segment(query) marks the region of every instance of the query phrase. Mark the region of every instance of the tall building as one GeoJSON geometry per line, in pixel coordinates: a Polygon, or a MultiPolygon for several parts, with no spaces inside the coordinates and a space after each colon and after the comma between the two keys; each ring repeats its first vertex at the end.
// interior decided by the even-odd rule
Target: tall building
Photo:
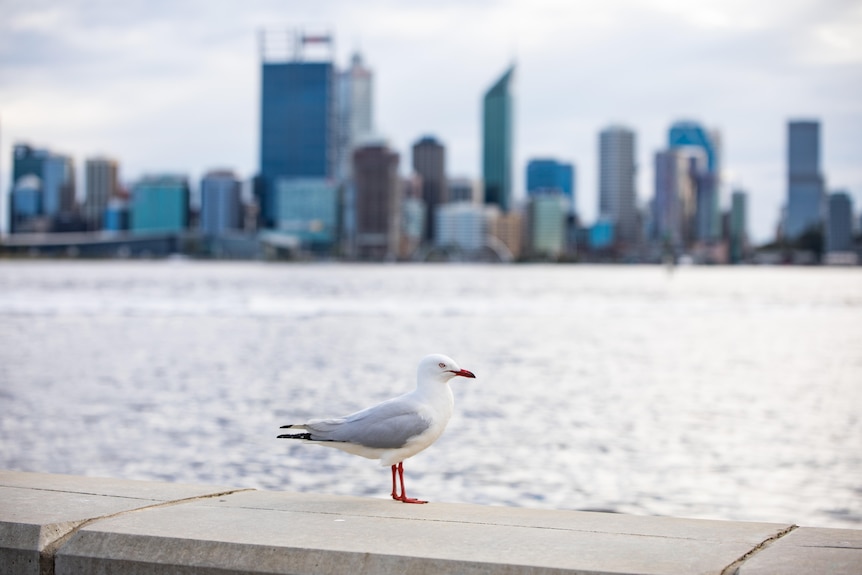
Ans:
{"type": "Polygon", "coordinates": [[[706,160],[697,165],[697,172],[691,175],[695,179],[693,239],[705,242],[714,242],[720,238],[720,203],[721,139],[718,130],[709,131],[700,124],[692,121],[682,121],[672,124],[668,134],[668,149],[701,149],[706,160]]]}
{"type": "Polygon", "coordinates": [[[360,259],[383,260],[393,260],[398,253],[401,210],[401,198],[398,174],[399,155],[382,142],[370,142],[354,150],[353,158],[353,175],[355,187],[355,254],[360,259]]]}
{"type": "Polygon", "coordinates": [[[352,152],[362,141],[374,133],[373,108],[373,72],[365,66],[359,53],[352,55],[350,67],[337,73],[336,86],[336,108],[337,120],[336,165],[335,176],[340,181],[350,180],[352,169],[352,152]]]}
{"type": "Polygon", "coordinates": [[[75,172],[72,158],[51,152],[50,150],[34,148],[26,144],[16,144],[13,148],[12,179],[12,193],[10,199],[10,231],[50,231],[54,222],[59,218],[70,213],[75,208],[75,172]],[[19,185],[22,178],[32,176],[25,181],[25,185],[19,185]]]}
{"type": "Polygon", "coordinates": [[[512,168],[513,159],[514,107],[513,85],[514,79],[514,65],[511,65],[504,73],[486,92],[483,99],[483,109],[482,170],[484,186],[484,203],[498,205],[504,213],[510,211],[513,191],[512,168]]]}
{"type": "Polygon", "coordinates": [[[153,233],[180,232],[188,229],[189,219],[189,190],[188,179],[183,175],[146,175],[133,185],[132,194],[132,203],[130,213],[130,228],[133,233],[153,233]]]}
{"type": "Polygon", "coordinates": [[[653,202],[653,235],[655,240],[671,246],[676,250],[686,250],[695,239],[697,174],[701,172],[706,164],[704,151],[693,148],[686,149],[676,148],[655,153],[655,194],[653,202]]]}
{"type": "Polygon", "coordinates": [[[849,194],[845,192],[836,192],[829,195],[825,241],[825,251],[830,252],[850,252],[853,248],[853,211],[852,200],[849,194]]]}
{"type": "Polygon", "coordinates": [[[732,193],[729,217],[729,238],[730,262],[737,263],[745,259],[748,242],[748,235],[747,230],[748,222],[747,193],[741,190],[737,190],[732,193]]]}
{"type": "Polygon", "coordinates": [[[574,166],[570,163],[561,162],[554,159],[533,159],[528,162],[526,172],[526,189],[528,196],[553,190],[559,190],[565,198],[568,206],[568,214],[575,214],[575,187],[574,166]]]}
{"type": "Polygon", "coordinates": [[[446,150],[442,143],[432,136],[426,136],[415,142],[412,148],[412,168],[421,179],[422,196],[426,209],[426,222],[425,227],[426,239],[433,241],[435,233],[435,220],[437,212],[439,206],[448,202],[448,184],[446,176],[446,150]]]}
{"type": "Polygon", "coordinates": [[[791,241],[798,239],[802,234],[813,229],[819,230],[823,222],[824,181],[820,171],[820,126],[818,121],[799,120],[788,122],[788,146],[787,151],[788,183],[787,210],[784,228],[785,237],[791,241]]]}
{"type": "Polygon", "coordinates": [[[241,198],[241,183],[235,173],[229,170],[214,170],[209,172],[202,178],[200,190],[201,194],[200,229],[205,235],[218,236],[226,233],[235,232],[242,229],[244,211],[241,198]]]}
{"type": "Polygon", "coordinates": [[[95,157],[85,160],[85,179],[86,194],[83,209],[85,221],[89,230],[102,230],[104,226],[104,219],[109,202],[116,194],[118,190],[118,164],[116,160],[105,157],[95,157]]]}
{"type": "Polygon", "coordinates": [[[277,33],[262,32],[261,37],[262,78],[260,140],[260,180],[257,189],[262,225],[273,228],[277,210],[274,184],[277,178],[329,178],[334,177],[337,127],[335,117],[334,72],[332,60],[332,38],[327,34],[313,35],[298,31],[277,33]]]}
{"type": "Polygon", "coordinates": [[[610,126],[599,134],[599,215],[613,222],[616,242],[625,245],[632,245],[638,241],[635,183],[636,179],[636,144],[635,133],[626,127],[618,126],[610,126]]]}

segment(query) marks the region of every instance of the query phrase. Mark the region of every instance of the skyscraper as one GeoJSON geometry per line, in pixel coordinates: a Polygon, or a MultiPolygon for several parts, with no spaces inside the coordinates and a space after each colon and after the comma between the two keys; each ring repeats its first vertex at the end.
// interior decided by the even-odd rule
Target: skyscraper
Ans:
{"type": "Polygon", "coordinates": [[[483,100],[483,131],[482,148],[483,160],[482,169],[484,185],[484,203],[498,205],[504,213],[510,210],[512,197],[513,129],[514,99],[513,95],[514,65],[511,65],[485,94],[483,100]]]}
{"type": "Polygon", "coordinates": [[[599,216],[606,218],[613,222],[616,240],[622,244],[630,245],[638,241],[636,211],[635,178],[636,174],[635,151],[636,141],[634,132],[626,127],[618,126],[610,126],[601,132],[599,138],[599,216]]]}
{"type": "Polygon", "coordinates": [[[103,230],[104,217],[110,200],[116,193],[118,189],[118,165],[116,161],[110,158],[102,157],[96,157],[85,160],[86,194],[83,211],[85,220],[90,230],[103,230]]]}
{"type": "Polygon", "coordinates": [[[426,239],[433,240],[435,233],[435,220],[438,207],[448,202],[448,184],[446,176],[446,150],[442,143],[432,136],[426,136],[415,142],[412,148],[412,163],[413,169],[421,178],[422,198],[426,207],[426,220],[425,227],[426,239]]]}
{"type": "Polygon", "coordinates": [[[787,211],[784,232],[788,240],[794,241],[807,231],[817,230],[821,227],[823,218],[824,181],[820,171],[820,127],[818,121],[799,120],[788,122],[788,166],[788,184],[787,211]]]}
{"type": "Polygon", "coordinates": [[[827,252],[847,252],[853,250],[853,211],[851,198],[847,192],[836,192],[829,195],[828,208],[828,214],[825,238],[825,248],[827,252]]]}
{"type": "Polygon", "coordinates": [[[568,213],[572,215],[575,211],[574,167],[571,163],[561,162],[554,159],[534,159],[527,162],[526,187],[528,197],[540,192],[556,189],[560,191],[566,199],[568,213]]]}
{"type": "Polygon", "coordinates": [[[260,149],[260,213],[263,226],[272,227],[277,210],[274,185],[277,178],[329,178],[334,176],[336,140],[334,73],[331,57],[332,38],[328,34],[312,35],[297,31],[278,34],[263,32],[261,36],[262,75],[260,149]],[[324,47],[321,55],[313,50],[324,47]]]}
{"type": "Polygon", "coordinates": [[[394,258],[398,251],[398,239],[401,211],[398,171],[399,155],[382,142],[370,142],[354,150],[353,158],[353,170],[355,186],[355,254],[362,259],[384,260],[394,258]]]}
{"type": "Polygon", "coordinates": [[[229,170],[214,170],[207,173],[201,180],[201,198],[200,229],[205,235],[218,236],[229,232],[241,230],[242,226],[243,208],[241,200],[241,184],[235,173],[229,170]]]}
{"type": "Polygon", "coordinates": [[[747,203],[747,193],[741,190],[737,190],[732,193],[729,220],[729,238],[730,262],[737,263],[744,260],[748,242],[747,225],[748,214],[747,203]]]}
{"type": "Polygon", "coordinates": [[[363,139],[374,133],[373,110],[373,72],[365,66],[359,53],[355,53],[352,57],[350,67],[343,71],[338,72],[336,83],[336,105],[338,130],[336,148],[336,178],[341,181],[349,180],[352,172],[352,152],[363,139]]]}
{"type": "Polygon", "coordinates": [[[655,194],[653,204],[653,231],[654,239],[668,244],[676,249],[687,249],[694,239],[697,180],[695,176],[705,168],[706,160],[704,151],[696,148],[675,148],[655,153],[655,194]]]}
{"type": "Polygon", "coordinates": [[[10,231],[49,231],[58,218],[71,212],[75,204],[75,172],[72,158],[54,153],[46,149],[38,149],[26,144],[16,144],[13,149],[12,181],[13,189],[10,201],[10,231]],[[19,185],[20,180],[28,175],[25,185],[19,185]],[[39,222],[32,221],[36,219],[43,220],[39,222]]]}
{"type": "Polygon", "coordinates": [[[716,241],[720,235],[720,204],[719,200],[720,180],[721,139],[718,130],[707,131],[701,124],[691,121],[678,121],[671,126],[668,136],[668,149],[699,149],[703,151],[706,163],[698,163],[696,172],[691,175],[695,179],[694,204],[693,240],[708,242],[716,241]]]}

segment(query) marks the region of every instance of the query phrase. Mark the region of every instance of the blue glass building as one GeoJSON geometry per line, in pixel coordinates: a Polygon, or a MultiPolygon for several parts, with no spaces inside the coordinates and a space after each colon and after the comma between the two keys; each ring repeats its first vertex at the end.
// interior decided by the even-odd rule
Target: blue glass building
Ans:
{"type": "Polygon", "coordinates": [[[538,193],[548,190],[559,190],[565,196],[568,206],[568,214],[575,213],[575,198],[574,177],[575,169],[572,164],[558,161],[553,159],[533,159],[528,162],[526,172],[526,186],[527,194],[531,197],[538,193]]]}
{"type": "Polygon", "coordinates": [[[788,184],[787,211],[784,229],[785,236],[792,241],[798,238],[807,231],[820,228],[823,220],[824,182],[820,170],[820,150],[819,141],[820,127],[818,121],[791,121],[788,125],[788,184]]]}
{"type": "Polygon", "coordinates": [[[513,124],[514,99],[512,92],[512,85],[514,78],[514,64],[499,78],[485,94],[483,100],[483,160],[482,169],[484,185],[484,203],[498,205],[504,213],[509,211],[512,197],[513,124]]]}
{"type": "Polygon", "coordinates": [[[280,61],[276,62],[263,61],[262,68],[260,150],[260,202],[262,225],[273,228],[278,208],[276,204],[275,181],[279,178],[328,178],[333,176],[335,160],[335,124],[334,119],[333,66],[331,62],[280,61]]]}
{"type": "Polygon", "coordinates": [[[187,178],[183,176],[167,175],[145,176],[133,186],[131,211],[130,215],[131,223],[130,227],[133,233],[171,232],[179,232],[187,229],[189,220],[189,188],[187,178]]]}

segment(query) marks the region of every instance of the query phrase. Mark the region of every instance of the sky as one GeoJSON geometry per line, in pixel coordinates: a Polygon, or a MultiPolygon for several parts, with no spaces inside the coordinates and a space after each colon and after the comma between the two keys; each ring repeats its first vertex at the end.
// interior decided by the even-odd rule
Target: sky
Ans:
{"type": "Polygon", "coordinates": [[[334,35],[336,64],[343,68],[357,49],[375,75],[375,127],[401,155],[401,173],[409,172],[410,145],[426,133],[437,136],[447,148],[447,170],[451,176],[481,177],[481,97],[512,62],[516,63],[514,194],[523,197],[526,162],[533,157],[552,157],[576,164],[577,209],[587,225],[595,219],[598,205],[598,133],[607,126],[620,123],[636,131],[639,203],[643,205],[654,195],[653,157],[667,146],[667,131],[675,120],[694,120],[721,132],[725,206],[732,189],[742,188],[749,193],[749,232],[756,242],[772,238],[786,194],[787,121],[795,118],[821,121],[821,168],[829,190],[847,190],[853,197],[857,214],[862,205],[862,0],[699,0],[606,0],[600,3],[575,0],[362,0],[267,1],[167,0],[0,0],[0,188],[4,231],[13,144],[23,141],[74,157],[82,196],[84,158],[105,154],[119,160],[122,181],[131,182],[148,172],[187,173],[195,187],[206,170],[227,166],[248,179],[258,168],[260,69],[258,35],[261,30],[329,31],[334,35]]]}

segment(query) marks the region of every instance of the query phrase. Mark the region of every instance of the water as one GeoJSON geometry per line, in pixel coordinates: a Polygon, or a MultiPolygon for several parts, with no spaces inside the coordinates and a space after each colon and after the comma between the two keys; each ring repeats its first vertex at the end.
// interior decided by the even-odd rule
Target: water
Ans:
{"type": "Polygon", "coordinates": [[[749,268],[683,268],[672,274],[658,267],[424,265],[273,265],[258,263],[117,262],[6,262],[0,262],[0,468],[381,497],[388,496],[390,474],[374,462],[327,449],[275,439],[279,425],[312,416],[340,415],[412,389],[416,361],[428,352],[446,352],[479,377],[453,380],[457,412],[441,440],[405,464],[408,494],[439,501],[795,523],[818,526],[862,528],[862,272],[857,269],[749,268]]]}

